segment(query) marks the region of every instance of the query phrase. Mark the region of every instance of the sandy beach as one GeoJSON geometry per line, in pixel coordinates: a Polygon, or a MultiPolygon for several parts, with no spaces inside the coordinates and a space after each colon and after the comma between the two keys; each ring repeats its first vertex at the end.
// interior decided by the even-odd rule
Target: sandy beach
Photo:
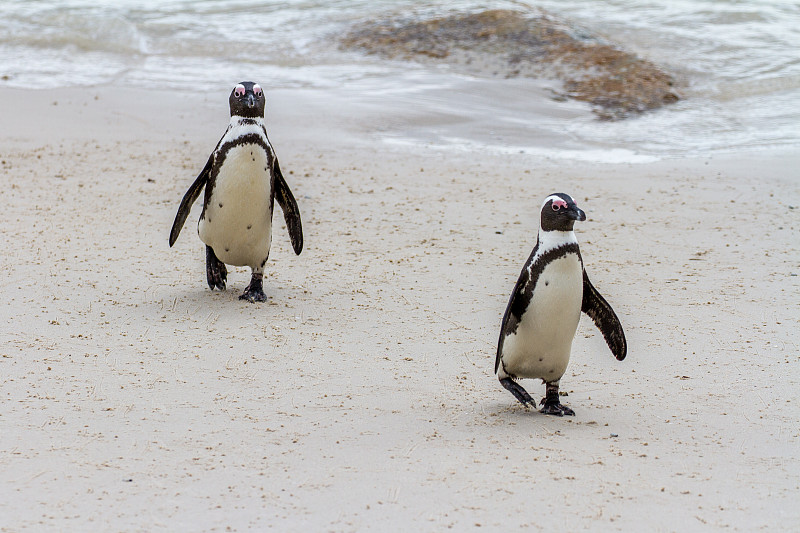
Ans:
{"type": "MultiPolygon", "coordinates": [[[[689,531],[791,531],[800,527],[800,346],[800,180],[800,153],[774,150],[639,164],[593,164],[537,156],[450,151],[378,142],[375,135],[401,120],[378,111],[318,99],[308,90],[268,92],[268,132],[302,215],[306,249],[295,257],[279,213],[264,285],[269,302],[254,305],[237,299],[249,280],[248,268],[231,268],[225,293],[207,289],[203,250],[194,227],[201,208],[196,205],[174,249],[166,243],[176,208],[227,125],[227,94],[141,91],[95,87],[44,91],[0,89],[0,174],[4,191],[0,440],[0,531],[493,531],[508,530],[689,531]],[[572,193],[589,218],[575,228],[589,275],[620,316],[629,342],[628,359],[617,363],[588,317],[582,317],[569,367],[561,383],[575,418],[548,417],[519,405],[492,374],[499,326],[511,289],[536,239],[539,205],[555,191],[572,193]]],[[[525,381],[533,397],[544,396],[543,384],[525,381]]]]}

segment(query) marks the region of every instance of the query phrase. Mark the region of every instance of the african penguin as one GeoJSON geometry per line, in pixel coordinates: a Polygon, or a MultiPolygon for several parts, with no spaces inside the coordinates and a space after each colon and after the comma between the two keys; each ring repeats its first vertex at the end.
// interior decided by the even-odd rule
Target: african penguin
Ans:
{"type": "Polygon", "coordinates": [[[546,197],[541,209],[540,226],[537,242],[516,283],[503,318],[496,356],[495,369],[501,384],[524,405],[536,405],[535,401],[514,378],[539,378],[546,384],[546,397],[541,400],[541,413],[559,416],[574,415],[574,411],[559,402],[559,382],[568,365],[572,343],[579,321],[581,311],[585,312],[600,330],[613,354],[620,361],[626,357],[627,348],[625,336],[619,320],[611,307],[592,285],[586,273],[573,228],[575,221],[584,221],[587,217],[568,194],[556,193],[546,197]]]}
{"type": "Polygon", "coordinates": [[[275,198],[282,209],[294,251],[299,255],[303,246],[302,226],[298,206],[282,174],[273,148],[269,141],[264,123],[265,97],[262,88],[253,82],[241,82],[234,87],[229,98],[231,120],[226,131],[211,154],[205,166],[184,196],[178,209],[169,238],[170,248],[175,243],[193,204],[205,186],[205,197],[198,225],[199,238],[206,244],[206,261],[207,279],[210,289],[225,290],[227,276],[226,264],[237,266],[249,266],[252,271],[251,281],[240,298],[253,302],[267,300],[263,288],[263,269],[269,255],[272,238],[272,218],[275,198]]]}

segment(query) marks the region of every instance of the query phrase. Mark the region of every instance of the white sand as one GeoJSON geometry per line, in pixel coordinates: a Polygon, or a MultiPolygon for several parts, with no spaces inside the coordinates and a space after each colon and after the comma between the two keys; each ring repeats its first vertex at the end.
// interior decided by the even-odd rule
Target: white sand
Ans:
{"type": "MultiPolygon", "coordinates": [[[[0,531],[409,531],[542,529],[787,531],[800,527],[800,327],[800,184],[800,155],[764,152],[707,160],[669,161],[645,165],[593,165],[510,156],[394,148],[375,142],[376,116],[350,121],[347,110],[288,91],[272,94],[268,130],[303,216],[306,249],[295,257],[279,212],[266,273],[267,304],[239,302],[250,270],[230,268],[227,292],[210,291],[205,283],[204,249],[195,232],[198,204],[173,250],[166,241],[179,201],[225,128],[227,109],[225,95],[162,94],[98,88],[54,91],[0,91],[0,173],[4,195],[0,438],[0,531]],[[629,341],[629,358],[617,363],[588,318],[583,316],[563,386],[575,418],[550,418],[520,406],[492,375],[499,324],[514,282],[535,241],[540,200],[555,190],[571,193],[590,218],[576,228],[588,274],[620,315],[629,341]]],[[[544,395],[541,383],[522,382],[534,397],[544,395]]]]}

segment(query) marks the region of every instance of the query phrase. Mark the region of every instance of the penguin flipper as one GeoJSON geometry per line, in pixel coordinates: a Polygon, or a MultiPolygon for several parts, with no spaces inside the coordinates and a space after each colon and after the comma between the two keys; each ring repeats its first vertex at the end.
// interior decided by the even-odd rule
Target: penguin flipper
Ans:
{"type": "Polygon", "coordinates": [[[498,345],[494,372],[497,373],[501,363],[501,356],[505,337],[516,331],[518,324],[530,301],[530,295],[526,295],[526,291],[531,280],[528,266],[537,250],[538,246],[537,242],[516,283],[503,317],[498,345]]]}
{"type": "Polygon", "coordinates": [[[209,158],[205,166],[185,194],[178,209],[175,219],[170,232],[169,242],[170,248],[174,245],[180,233],[193,204],[197,199],[208,181],[210,176],[214,158],[214,153],[209,158]]]}
{"type": "Polygon", "coordinates": [[[623,361],[627,354],[627,344],[622,326],[617,316],[611,307],[599,292],[593,287],[584,269],[583,274],[583,290],[582,311],[590,317],[601,332],[611,351],[617,360],[623,361]]]}
{"type": "Polygon", "coordinates": [[[275,196],[283,212],[292,245],[295,252],[298,256],[302,252],[303,246],[303,239],[302,226],[300,212],[294,197],[285,180],[281,172],[277,159],[276,158],[274,167],[275,177],[275,196]]]}

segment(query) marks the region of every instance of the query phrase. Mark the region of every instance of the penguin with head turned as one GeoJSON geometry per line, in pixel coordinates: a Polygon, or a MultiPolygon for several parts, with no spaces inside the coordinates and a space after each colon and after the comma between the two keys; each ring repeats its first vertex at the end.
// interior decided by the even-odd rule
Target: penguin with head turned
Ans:
{"type": "Polygon", "coordinates": [[[226,131],[211,154],[205,166],[182,199],[170,233],[169,244],[173,246],[178,237],[193,204],[205,187],[204,203],[198,226],[199,237],[206,246],[207,281],[210,289],[225,290],[227,278],[226,264],[251,267],[251,281],[240,298],[253,302],[267,300],[263,288],[263,268],[269,256],[272,239],[272,218],[275,199],[281,207],[294,251],[299,255],[303,246],[302,226],[298,206],[283,176],[274,150],[267,136],[264,120],[265,98],[262,88],[254,82],[241,82],[234,87],[229,97],[231,119],[226,131]]]}
{"type": "Polygon", "coordinates": [[[613,309],[592,285],[587,275],[573,229],[575,221],[584,221],[587,217],[568,194],[556,193],[546,197],[541,209],[540,227],[537,242],[516,283],[503,318],[496,356],[495,371],[501,384],[522,404],[536,406],[536,402],[515,379],[522,378],[541,379],[546,385],[546,397],[541,400],[541,413],[558,416],[575,415],[574,411],[560,402],[559,383],[568,365],[572,343],[582,312],[586,313],[600,330],[613,354],[620,361],[626,357],[627,347],[623,329],[613,309]]]}

